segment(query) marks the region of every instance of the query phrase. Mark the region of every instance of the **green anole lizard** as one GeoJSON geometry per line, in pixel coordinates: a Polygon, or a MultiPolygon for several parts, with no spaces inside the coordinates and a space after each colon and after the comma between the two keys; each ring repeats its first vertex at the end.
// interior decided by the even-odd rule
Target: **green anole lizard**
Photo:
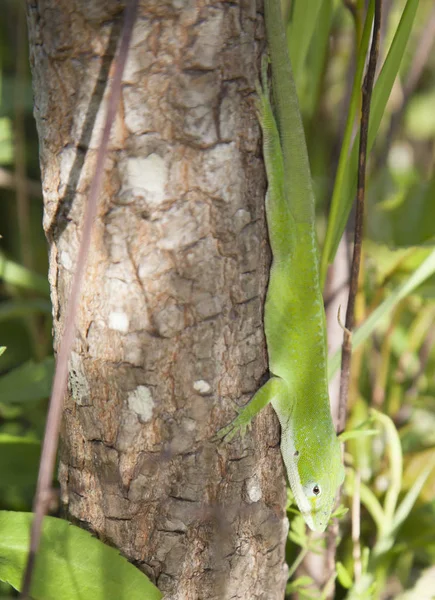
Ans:
{"type": "Polygon", "coordinates": [[[219,432],[219,437],[229,440],[240,430],[243,434],[253,417],[271,401],[281,425],[281,450],[293,494],[306,523],[313,530],[324,531],[331,516],[337,490],[345,478],[340,446],[331,418],[328,390],[325,316],[319,278],[319,264],[314,211],[315,203],[305,140],[282,20],[280,0],[265,0],[265,19],[272,71],[273,110],[270,101],[267,83],[267,62],[263,61],[262,72],[263,89],[259,91],[259,116],[263,134],[263,147],[268,183],[266,210],[269,236],[273,257],[264,313],[264,322],[271,377],[257,392],[232,423],[219,432]]]}

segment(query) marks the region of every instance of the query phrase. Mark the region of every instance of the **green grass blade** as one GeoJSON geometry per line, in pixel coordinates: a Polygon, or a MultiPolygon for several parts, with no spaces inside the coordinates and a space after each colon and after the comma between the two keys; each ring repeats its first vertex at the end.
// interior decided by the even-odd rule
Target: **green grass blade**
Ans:
{"type": "MultiPolygon", "coordinates": [[[[41,546],[37,556],[31,593],[33,600],[158,600],[163,596],[144,574],[122,557],[116,549],[107,546],[87,532],[63,520],[45,516],[41,546]]],[[[8,511],[0,511],[0,580],[8,583],[19,591],[27,556],[30,526],[34,514],[8,511]]]]}
{"type": "Polygon", "coordinates": [[[435,466],[435,458],[433,458],[421,473],[407,493],[400,504],[393,519],[392,528],[395,532],[402,524],[409,515],[422,489],[435,466]]]}
{"type": "Polygon", "coordinates": [[[346,589],[350,589],[353,585],[353,581],[351,576],[346,568],[342,563],[338,561],[336,564],[337,576],[338,580],[342,586],[346,589]]]}
{"type": "Polygon", "coordinates": [[[287,29],[288,50],[292,64],[294,78],[298,88],[310,44],[316,25],[317,20],[322,4],[323,0],[295,0],[292,4],[292,11],[290,20],[287,29]]]}
{"type": "Polygon", "coordinates": [[[323,288],[326,278],[328,266],[337,229],[340,221],[339,218],[341,207],[340,203],[343,196],[345,183],[348,176],[348,166],[349,154],[351,146],[353,129],[357,113],[360,103],[360,90],[371,33],[374,15],[374,0],[371,0],[369,5],[359,48],[355,73],[343,140],[341,148],[328,219],[327,230],[322,253],[320,279],[321,277],[321,287],[323,288]]]}
{"type": "Polygon", "coordinates": [[[6,283],[34,291],[44,296],[49,297],[49,284],[47,279],[36,273],[35,273],[13,261],[8,259],[0,252],[0,279],[3,279],[6,283]]]}
{"type": "Polygon", "coordinates": [[[373,550],[373,557],[377,559],[382,555],[387,553],[393,546],[397,531],[403,523],[410,513],[422,489],[430,474],[435,466],[435,461],[433,458],[429,464],[416,480],[402,501],[396,512],[392,521],[384,529],[383,533],[379,538],[373,550]]]}
{"type": "Polygon", "coordinates": [[[381,505],[374,493],[371,490],[365,483],[361,482],[360,487],[360,494],[361,502],[366,508],[375,522],[378,531],[382,529],[384,518],[384,513],[381,505]]]}
{"type": "MultiPolygon", "coordinates": [[[[362,343],[366,341],[376,328],[384,319],[388,317],[400,301],[410,294],[429,277],[435,273],[435,249],[427,257],[413,274],[401,285],[394,291],[375,309],[361,326],[357,328],[352,338],[352,346],[353,350],[357,349],[362,343]]],[[[330,380],[334,375],[340,366],[341,356],[341,349],[339,349],[330,360],[328,369],[330,380]]]]}
{"type": "Polygon", "coordinates": [[[398,499],[402,485],[403,471],[403,457],[400,439],[396,428],[390,417],[376,410],[372,409],[371,414],[382,426],[385,432],[387,441],[386,445],[389,458],[389,484],[386,492],[384,504],[384,517],[383,528],[390,529],[393,521],[393,517],[396,509],[398,499]]]}
{"type": "Polygon", "coordinates": [[[333,0],[323,0],[318,17],[310,48],[308,53],[304,75],[307,79],[306,85],[303,85],[303,90],[300,98],[301,112],[309,119],[311,119],[318,105],[326,69],[326,62],[329,50],[329,43],[334,7],[333,0]]]}
{"type": "MultiPolygon", "coordinates": [[[[371,150],[389,97],[401,63],[412,28],[419,0],[408,0],[404,9],[387,56],[373,91],[371,106],[368,139],[368,152],[371,150]]],[[[351,154],[347,163],[343,181],[339,184],[341,188],[340,196],[337,200],[331,222],[328,226],[328,243],[323,252],[322,261],[322,277],[324,282],[327,265],[333,261],[339,243],[344,231],[354,199],[356,189],[359,137],[354,140],[351,154]]]]}

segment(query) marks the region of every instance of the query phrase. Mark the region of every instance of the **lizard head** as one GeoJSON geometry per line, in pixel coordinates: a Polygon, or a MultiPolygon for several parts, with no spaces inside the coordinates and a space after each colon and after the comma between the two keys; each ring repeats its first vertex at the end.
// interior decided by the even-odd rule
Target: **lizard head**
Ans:
{"type": "Polygon", "coordinates": [[[344,468],[342,462],[341,448],[338,440],[335,436],[323,447],[322,459],[314,470],[309,455],[302,452],[297,467],[299,473],[303,497],[300,502],[296,499],[306,522],[312,530],[320,532],[325,531],[335,504],[337,492],[344,480],[344,468]],[[306,457],[304,462],[304,453],[306,457]]]}
{"type": "Polygon", "coordinates": [[[314,457],[308,448],[293,451],[293,460],[291,466],[286,464],[292,490],[298,507],[310,529],[319,532],[325,531],[331,516],[335,503],[337,491],[344,481],[344,468],[342,462],[340,443],[335,435],[322,447],[321,456],[314,457]]]}

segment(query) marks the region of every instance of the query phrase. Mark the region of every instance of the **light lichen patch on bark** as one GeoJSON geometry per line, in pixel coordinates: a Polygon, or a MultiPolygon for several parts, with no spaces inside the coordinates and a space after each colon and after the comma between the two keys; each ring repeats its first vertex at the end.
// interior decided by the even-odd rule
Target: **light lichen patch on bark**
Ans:
{"type": "Polygon", "coordinates": [[[201,379],[194,382],[193,387],[195,391],[202,395],[206,395],[210,393],[211,392],[211,388],[210,384],[206,381],[201,379]]]}
{"type": "Polygon", "coordinates": [[[142,194],[147,202],[153,207],[158,206],[166,199],[165,192],[168,174],[165,160],[157,154],[153,153],[145,157],[130,156],[121,161],[119,166],[121,175],[121,183],[122,181],[121,193],[128,191],[136,196],[142,194]]]}
{"type": "Polygon", "coordinates": [[[127,333],[129,330],[129,319],[128,315],[124,312],[118,311],[114,311],[109,314],[109,328],[122,333],[127,333]]]}
{"type": "Polygon", "coordinates": [[[154,404],[155,404],[153,399],[151,389],[145,386],[138,386],[137,388],[128,394],[128,406],[138,417],[141,422],[149,421],[152,417],[154,404]]]}

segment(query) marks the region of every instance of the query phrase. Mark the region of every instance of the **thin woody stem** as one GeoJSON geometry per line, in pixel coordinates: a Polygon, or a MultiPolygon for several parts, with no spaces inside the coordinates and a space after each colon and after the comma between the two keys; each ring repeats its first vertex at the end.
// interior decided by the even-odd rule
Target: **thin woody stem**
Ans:
{"type": "Polygon", "coordinates": [[[60,344],[54,377],[50,404],[48,412],[33,510],[35,514],[32,524],[28,557],[22,585],[21,598],[25,600],[29,597],[36,556],[40,543],[43,519],[47,511],[53,493],[52,484],[62,413],[64,395],[67,387],[68,363],[74,341],[76,317],[79,306],[83,281],[92,238],[93,224],[97,216],[98,202],[103,180],[105,162],[111,130],[116,114],[121,94],[122,78],[127,58],[132,32],[136,17],[138,0],[130,0],[125,10],[125,15],[118,55],[116,59],[113,78],[101,140],[98,150],[94,176],[91,184],[83,222],[83,228],[76,266],[71,288],[64,331],[60,344]]]}
{"type": "Polygon", "coordinates": [[[338,419],[338,431],[344,431],[346,421],[346,412],[349,384],[352,346],[351,341],[355,318],[355,304],[358,288],[358,283],[360,267],[363,235],[366,166],[367,162],[367,147],[371,99],[376,71],[380,41],[381,15],[381,0],[375,0],[375,9],[373,34],[367,70],[362,89],[362,103],[360,127],[359,156],[354,239],[354,244],[350,278],[349,294],[343,339],[338,419]]]}
{"type": "MultiPolygon", "coordinates": [[[[368,133],[371,100],[379,52],[381,24],[382,0],[375,0],[375,8],[373,34],[367,70],[362,89],[362,101],[360,125],[359,157],[355,223],[354,244],[349,287],[349,296],[345,324],[343,330],[342,358],[340,378],[340,387],[338,413],[338,432],[344,431],[346,422],[347,404],[351,363],[352,343],[351,339],[354,325],[355,300],[357,296],[363,234],[363,226],[368,133]]],[[[335,569],[335,555],[338,536],[338,525],[336,521],[330,531],[327,542],[326,564],[327,572],[332,574],[335,569]]],[[[335,586],[333,582],[327,594],[328,600],[332,600],[335,595],[335,586]]]]}

